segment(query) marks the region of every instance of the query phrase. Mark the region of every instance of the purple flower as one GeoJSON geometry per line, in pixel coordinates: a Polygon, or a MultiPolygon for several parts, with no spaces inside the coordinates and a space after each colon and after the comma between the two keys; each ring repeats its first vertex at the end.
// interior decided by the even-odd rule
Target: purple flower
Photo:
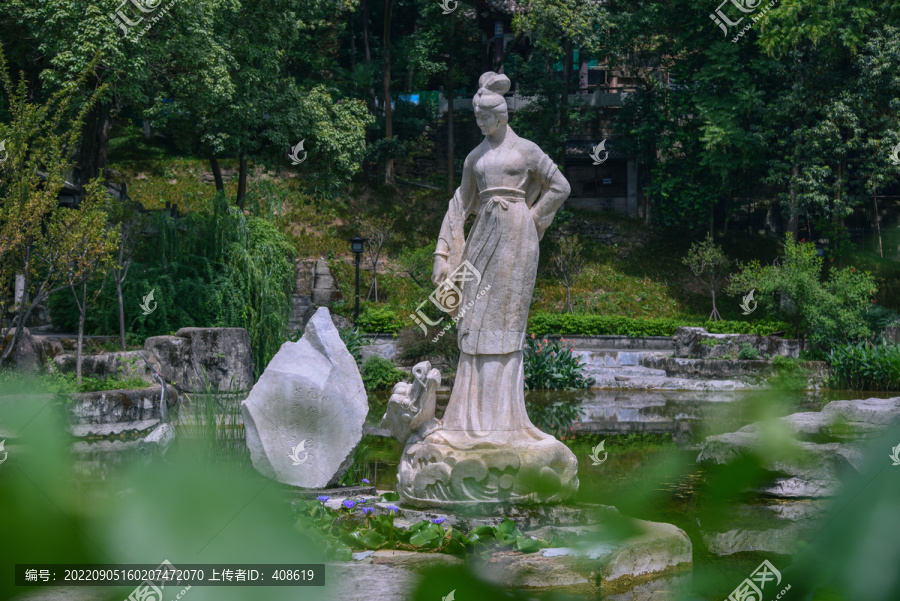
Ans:
{"type": "Polygon", "coordinates": [[[349,509],[353,509],[353,508],[356,504],[356,502],[348,499],[343,501],[342,505],[347,508],[349,509]]]}
{"type": "Polygon", "coordinates": [[[317,495],[317,500],[323,503],[324,503],[330,499],[330,496],[322,495],[318,496],[317,495]]]}
{"type": "Polygon", "coordinates": [[[366,498],[362,498],[357,502],[360,503],[365,503],[367,499],[366,498]]]}
{"type": "Polygon", "coordinates": [[[393,513],[399,511],[400,508],[396,506],[392,505],[388,505],[387,508],[389,511],[393,513]]]}
{"type": "Polygon", "coordinates": [[[434,524],[438,524],[438,525],[444,522],[445,520],[445,518],[436,518],[431,520],[434,524]]]}
{"type": "Polygon", "coordinates": [[[365,484],[370,484],[370,481],[367,479],[363,478],[362,481],[365,484]]]}
{"type": "Polygon", "coordinates": [[[362,508],[363,513],[367,516],[371,515],[374,510],[374,508],[372,507],[366,507],[362,508]]]}

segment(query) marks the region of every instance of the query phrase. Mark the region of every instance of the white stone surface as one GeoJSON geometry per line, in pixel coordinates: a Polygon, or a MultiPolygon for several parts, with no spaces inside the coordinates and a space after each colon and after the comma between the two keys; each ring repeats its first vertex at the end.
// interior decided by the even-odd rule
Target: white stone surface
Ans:
{"type": "Polygon", "coordinates": [[[368,411],[367,395],[355,361],[346,348],[332,322],[328,309],[323,307],[318,309],[307,325],[304,335],[298,343],[285,342],[241,406],[253,466],[263,474],[287,484],[309,488],[321,488],[335,485],[352,461],[353,451],[361,439],[363,424],[368,411]]]}

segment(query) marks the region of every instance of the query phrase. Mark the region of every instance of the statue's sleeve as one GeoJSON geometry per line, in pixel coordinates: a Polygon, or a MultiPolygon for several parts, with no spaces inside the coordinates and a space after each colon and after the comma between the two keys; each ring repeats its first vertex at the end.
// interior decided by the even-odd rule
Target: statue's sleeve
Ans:
{"type": "Polygon", "coordinates": [[[447,257],[450,273],[460,265],[465,241],[464,226],[466,218],[474,210],[474,202],[477,197],[477,190],[473,171],[467,157],[464,166],[461,184],[455,191],[443,220],[436,248],[435,255],[441,255],[447,257]]]}
{"type": "Polygon", "coordinates": [[[541,186],[541,195],[531,207],[532,214],[536,227],[539,239],[541,239],[553,220],[557,211],[568,197],[571,191],[569,184],[552,159],[542,152],[535,174],[541,186]]]}

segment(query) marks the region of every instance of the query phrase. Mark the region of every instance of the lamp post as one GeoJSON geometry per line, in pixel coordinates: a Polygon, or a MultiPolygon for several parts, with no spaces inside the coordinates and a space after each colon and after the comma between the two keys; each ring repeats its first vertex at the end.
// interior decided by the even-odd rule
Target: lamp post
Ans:
{"type": "Polygon", "coordinates": [[[359,313],[359,302],[360,288],[359,284],[360,264],[360,256],[364,251],[364,245],[367,239],[363,238],[357,235],[349,239],[351,246],[351,251],[355,254],[356,276],[355,302],[354,323],[355,325],[358,321],[359,313]]]}

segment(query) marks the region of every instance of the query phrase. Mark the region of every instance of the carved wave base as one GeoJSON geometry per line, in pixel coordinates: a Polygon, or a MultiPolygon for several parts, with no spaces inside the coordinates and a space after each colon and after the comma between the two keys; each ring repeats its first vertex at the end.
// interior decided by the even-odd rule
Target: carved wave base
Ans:
{"type": "Polygon", "coordinates": [[[541,440],[527,439],[501,445],[484,443],[465,449],[454,448],[442,440],[439,431],[422,439],[406,445],[399,468],[398,491],[402,503],[415,507],[447,507],[520,504],[557,503],[573,498],[578,491],[577,459],[565,445],[550,436],[541,440]]]}

